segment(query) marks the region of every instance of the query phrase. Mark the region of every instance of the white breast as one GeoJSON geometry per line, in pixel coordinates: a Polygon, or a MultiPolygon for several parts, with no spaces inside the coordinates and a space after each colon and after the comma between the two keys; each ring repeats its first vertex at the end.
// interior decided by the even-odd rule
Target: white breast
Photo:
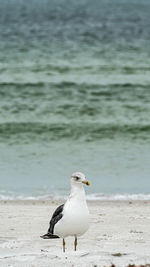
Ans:
{"type": "Polygon", "coordinates": [[[89,213],[88,208],[84,199],[81,199],[77,197],[72,197],[68,199],[68,200],[65,204],[64,208],[63,215],[62,219],[55,225],[54,230],[54,234],[58,235],[59,237],[74,236],[79,236],[83,234],[88,230],[89,226],[89,213]]]}

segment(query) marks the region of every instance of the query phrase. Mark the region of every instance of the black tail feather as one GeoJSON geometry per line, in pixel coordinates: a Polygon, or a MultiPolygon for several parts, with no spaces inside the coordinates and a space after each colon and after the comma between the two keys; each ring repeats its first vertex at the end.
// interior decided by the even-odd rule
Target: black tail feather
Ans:
{"type": "Polygon", "coordinates": [[[59,238],[59,236],[49,233],[46,234],[42,236],[40,236],[41,238],[46,239],[52,239],[59,238]]]}

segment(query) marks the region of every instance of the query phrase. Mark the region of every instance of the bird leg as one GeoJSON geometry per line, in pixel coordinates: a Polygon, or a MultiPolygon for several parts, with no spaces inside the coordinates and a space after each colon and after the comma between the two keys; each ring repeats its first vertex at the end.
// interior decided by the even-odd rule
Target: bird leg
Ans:
{"type": "Polygon", "coordinates": [[[65,239],[63,237],[63,252],[65,252],[65,239]]]}
{"type": "Polygon", "coordinates": [[[75,235],[74,248],[75,252],[77,249],[77,237],[75,235]]]}

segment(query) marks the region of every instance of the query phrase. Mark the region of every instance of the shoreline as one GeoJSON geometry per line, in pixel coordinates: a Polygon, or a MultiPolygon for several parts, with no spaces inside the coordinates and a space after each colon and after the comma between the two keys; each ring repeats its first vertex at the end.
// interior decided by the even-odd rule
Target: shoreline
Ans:
{"type": "MultiPolygon", "coordinates": [[[[66,201],[66,198],[62,198],[60,199],[11,199],[13,200],[8,199],[4,200],[0,200],[0,204],[34,204],[32,203],[41,204],[56,204],[54,203],[58,204],[66,201]]],[[[146,200],[140,199],[136,200],[128,199],[109,199],[104,199],[106,200],[101,199],[93,200],[94,199],[88,200],[90,199],[86,200],[90,205],[94,204],[103,203],[128,203],[130,204],[135,203],[150,204],[150,200],[146,200]]]]}
{"type": "Polygon", "coordinates": [[[48,228],[50,217],[58,205],[63,202],[59,200],[6,200],[0,202],[0,214],[1,218],[0,223],[0,265],[4,267],[9,265],[15,267],[21,266],[24,267],[58,266],[63,265],[67,267],[79,267],[110,266],[114,263],[116,267],[123,267],[129,264],[150,264],[150,225],[149,227],[150,216],[149,207],[150,201],[144,201],[140,200],[136,201],[119,200],[109,201],[111,200],[103,201],[99,200],[93,201],[87,201],[90,212],[90,228],[84,235],[79,238],[78,243],[78,248],[77,252],[73,252],[73,237],[66,238],[66,253],[62,252],[62,239],[52,240],[44,240],[39,237],[46,232],[48,228]]]}
{"type": "MultiPolygon", "coordinates": [[[[150,201],[150,193],[145,194],[147,193],[127,194],[108,194],[95,193],[91,194],[86,194],[86,200],[90,202],[93,201],[150,201]]],[[[28,196],[16,196],[12,197],[8,196],[0,195],[0,202],[7,201],[63,201],[67,199],[68,195],[66,192],[66,195],[50,196],[28,196]]]]}

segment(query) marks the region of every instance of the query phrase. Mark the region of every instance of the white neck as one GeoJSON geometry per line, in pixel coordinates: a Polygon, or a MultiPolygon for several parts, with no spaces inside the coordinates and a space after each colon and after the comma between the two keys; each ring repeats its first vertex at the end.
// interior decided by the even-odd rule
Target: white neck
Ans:
{"type": "Polygon", "coordinates": [[[82,183],[78,183],[71,181],[71,187],[70,198],[71,198],[73,197],[78,199],[79,200],[83,199],[82,200],[82,201],[85,200],[85,193],[82,183]]]}

